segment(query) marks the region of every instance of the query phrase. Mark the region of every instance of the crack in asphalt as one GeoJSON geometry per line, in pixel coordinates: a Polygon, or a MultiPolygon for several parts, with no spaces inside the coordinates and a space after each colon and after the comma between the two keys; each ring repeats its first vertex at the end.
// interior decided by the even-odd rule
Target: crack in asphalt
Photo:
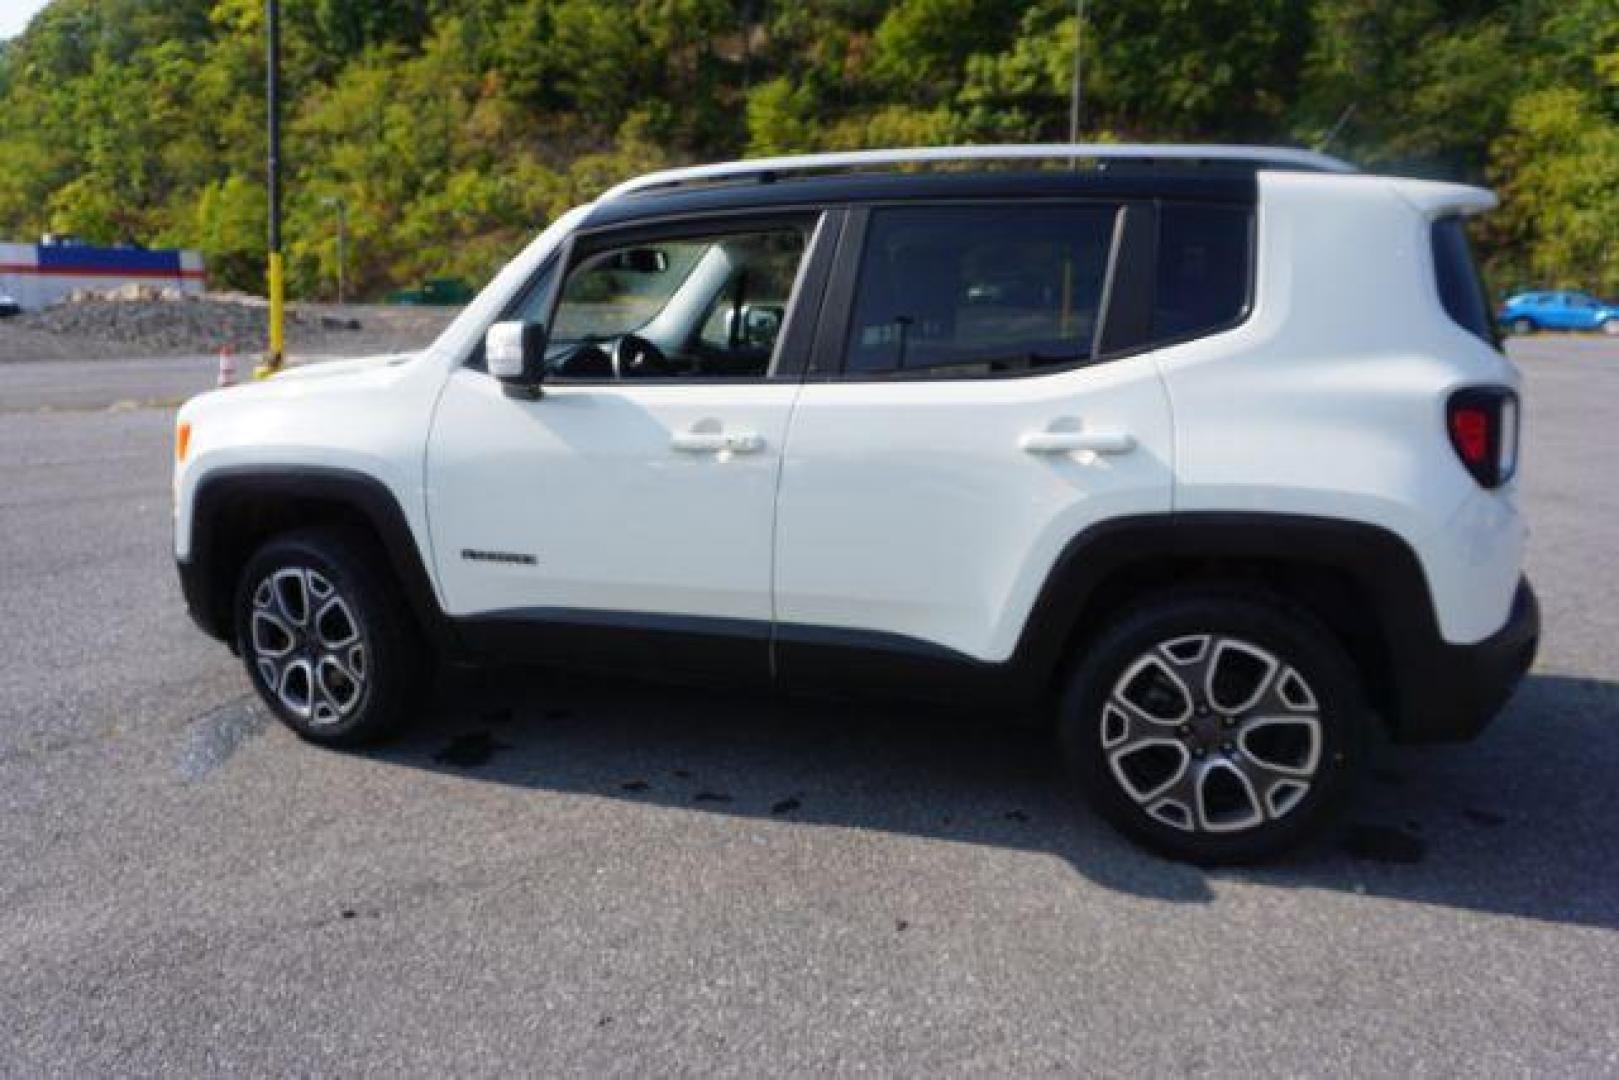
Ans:
{"type": "Polygon", "coordinates": [[[181,749],[177,766],[182,778],[189,782],[200,781],[225,764],[248,740],[266,731],[271,720],[262,708],[257,707],[253,696],[246,694],[196,716],[186,723],[187,736],[181,749]]]}

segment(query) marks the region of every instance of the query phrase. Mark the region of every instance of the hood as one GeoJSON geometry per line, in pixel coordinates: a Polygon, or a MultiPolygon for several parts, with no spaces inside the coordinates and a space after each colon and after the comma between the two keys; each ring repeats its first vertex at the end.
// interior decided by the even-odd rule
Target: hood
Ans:
{"type": "Polygon", "coordinates": [[[263,380],[250,379],[228,387],[206,390],[189,398],[181,409],[180,418],[185,419],[203,410],[244,407],[252,403],[301,398],[314,394],[324,395],[331,392],[344,392],[355,386],[380,387],[391,383],[409,361],[416,359],[423,353],[412,352],[340,360],[304,362],[263,380]]]}
{"type": "Polygon", "coordinates": [[[271,378],[276,381],[317,379],[401,365],[420,356],[420,351],[341,360],[307,362],[285,369],[271,378]]]}

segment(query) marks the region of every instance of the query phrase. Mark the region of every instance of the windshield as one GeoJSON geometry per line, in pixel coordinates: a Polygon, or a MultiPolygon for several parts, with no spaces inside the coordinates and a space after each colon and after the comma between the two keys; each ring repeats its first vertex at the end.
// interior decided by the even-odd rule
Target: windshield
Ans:
{"type": "Polygon", "coordinates": [[[656,249],[657,258],[638,261],[625,256],[636,252],[608,251],[591,256],[569,274],[551,336],[553,342],[565,344],[608,339],[639,331],[663,310],[713,244],[710,240],[665,242],[656,249]]]}
{"type": "Polygon", "coordinates": [[[481,344],[488,326],[497,319],[516,294],[525,287],[532,275],[551,257],[577,225],[587,216],[593,204],[586,204],[570,210],[554,221],[500,271],[478,295],[440,335],[427,351],[465,358],[476,345],[481,344]]]}

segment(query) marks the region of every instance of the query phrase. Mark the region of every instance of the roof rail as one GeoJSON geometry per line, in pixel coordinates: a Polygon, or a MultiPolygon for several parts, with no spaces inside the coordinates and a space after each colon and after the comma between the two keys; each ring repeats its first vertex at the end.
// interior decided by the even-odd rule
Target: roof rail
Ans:
{"type": "Polygon", "coordinates": [[[649,173],[618,184],[601,196],[603,202],[647,190],[749,178],[772,181],[784,174],[878,166],[941,162],[1082,159],[1108,163],[1244,164],[1341,173],[1355,172],[1354,167],[1339,159],[1316,151],[1244,145],[1094,144],[1079,143],[900,148],[771,157],[677,168],[649,173]]]}

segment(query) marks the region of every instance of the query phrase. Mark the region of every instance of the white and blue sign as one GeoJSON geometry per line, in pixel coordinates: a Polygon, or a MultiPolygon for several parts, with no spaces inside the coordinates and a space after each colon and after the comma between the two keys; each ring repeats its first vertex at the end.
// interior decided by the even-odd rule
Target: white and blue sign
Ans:
{"type": "Polygon", "coordinates": [[[205,290],[205,271],[202,256],[197,251],[169,249],[159,250],[125,247],[110,248],[81,245],[0,244],[0,292],[12,296],[24,310],[35,310],[61,300],[76,289],[109,289],[130,283],[176,288],[186,293],[199,294],[205,290]]]}

